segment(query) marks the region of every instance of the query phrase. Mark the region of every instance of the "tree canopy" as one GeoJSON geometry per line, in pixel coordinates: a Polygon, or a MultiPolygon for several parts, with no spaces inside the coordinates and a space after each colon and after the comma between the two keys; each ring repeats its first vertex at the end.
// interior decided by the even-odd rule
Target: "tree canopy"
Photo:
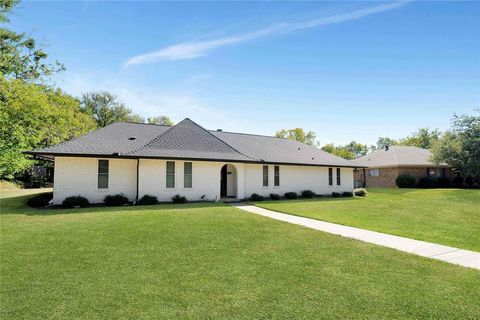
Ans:
{"type": "Polygon", "coordinates": [[[124,103],[120,102],[116,96],[106,91],[99,91],[97,92],[91,92],[83,94],[80,101],[80,107],[82,111],[90,115],[96,122],[99,127],[104,127],[114,122],[123,121],[140,122],[144,122],[144,118],[136,114],[133,114],[131,109],[127,108],[124,103]]]}
{"type": "Polygon", "coordinates": [[[59,143],[86,133],[95,128],[96,124],[91,117],[81,112],[78,100],[60,90],[28,83],[20,80],[10,80],[0,77],[0,176],[6,178],[12,178],[17,174],[29,167],[33,163],[22,152],[26,150],[43,147],[59,143]]]}
{"type": "Polygon", "coordinates": [[[284,138],[297,141],[313,146],[318,146],[318,141],[316,141],[316,133],[312,131],[305,132],[303,128],[295,128],[293,129],[282,129],[276,132],[275,136],[279,138],[284,138]]]}
{"type": "Polygon", "coordinates": [[[452,124],[451,129],[445,132],[433,146],[432,151],[432,160],[437,163],[444,162],[450,164],[457,173],[463,177],[475,180],[480,184],[480,116],[458,115],[454,115],[452,119],[452,124]]]}
{"type": "Polygon", "coordinates": [[[166,116],[155,116],[153,117],[149,117],[147,121],[150,124],[156,124],[161,125],[172,126],[176,124],[168,117],[166,116]]]}

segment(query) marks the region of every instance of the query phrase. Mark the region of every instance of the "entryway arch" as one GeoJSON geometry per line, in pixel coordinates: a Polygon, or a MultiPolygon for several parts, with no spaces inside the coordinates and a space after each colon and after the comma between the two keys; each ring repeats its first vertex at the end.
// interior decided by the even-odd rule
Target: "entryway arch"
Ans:
{"type": "Polygon", "coordinates": [[[226,164],[221,167],[220,182],[220,198],[237,198],[238,193],[238,189],[237,182],[238,181],[237,170],[235,166],[231,164],[226,164]]]}

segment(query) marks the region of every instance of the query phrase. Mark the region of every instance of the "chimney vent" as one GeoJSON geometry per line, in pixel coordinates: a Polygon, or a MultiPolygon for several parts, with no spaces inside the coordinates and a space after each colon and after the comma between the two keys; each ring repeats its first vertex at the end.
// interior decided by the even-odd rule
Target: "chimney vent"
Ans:
{"type": "Polygon", "coordinates": [[[389,150],[389,146],[387,144],[385,147],[385,151],[388,151],[389,150]]]}
{"type": "Polygon", "coordinates": [[[222,129],[218,129],[215,131],[221,132],[224,130],[222,129]]]}

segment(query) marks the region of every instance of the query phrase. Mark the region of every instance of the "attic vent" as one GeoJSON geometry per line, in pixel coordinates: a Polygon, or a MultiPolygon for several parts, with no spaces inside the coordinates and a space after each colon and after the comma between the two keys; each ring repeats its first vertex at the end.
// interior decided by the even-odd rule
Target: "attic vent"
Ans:
{"type": "Polygon", "coordinates": [[[385,147],[385,151],[388,151],[389,150],[389,146],[387,144],[385,147]]]}
{"type": "Polygon", "coordinates": [[[302,149],[300,148],[299,146],[298,150],[302,149]]]}
{"type": "Polygon", "coordinates": [[[222,129],[218,129],[215,131],[219,131],[220,132],[224,130],[222,129]]]}
{"type": "Polygon", "coordinates": [[[138,139],[134,136],[130,137],[129,136],[128,140],[134,140],[138,139]]]}

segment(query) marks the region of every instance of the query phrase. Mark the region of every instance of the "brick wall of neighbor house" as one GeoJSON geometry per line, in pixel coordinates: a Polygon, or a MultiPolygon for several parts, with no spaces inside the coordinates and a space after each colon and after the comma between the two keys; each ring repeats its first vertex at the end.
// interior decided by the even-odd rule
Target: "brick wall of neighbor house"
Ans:
{"type": "MultiPolygon", "coordinates": [[[[392,188],[396,187],[395,180],[398,176],[402,174],[407,174],[415,177],[417,181],[423,177],[427,176],[427,167],[393,167],[389,168],[378,168],[379,172],[379,176],[369,176],[369,169],[365,169],[366,177],[366,187],[379,187],[392,188]]],[[[354,180],[357,186],[359,186],[363,180],[363,169],[357,169],[354,173],[354,180]]],[[[453,179],[454,175],[450,168],[446,168],[445,172],[445,176],[453,179]]],[[[437,176],[439,176],[442,168],[436,168],[437,172],[437,176]]]]}

